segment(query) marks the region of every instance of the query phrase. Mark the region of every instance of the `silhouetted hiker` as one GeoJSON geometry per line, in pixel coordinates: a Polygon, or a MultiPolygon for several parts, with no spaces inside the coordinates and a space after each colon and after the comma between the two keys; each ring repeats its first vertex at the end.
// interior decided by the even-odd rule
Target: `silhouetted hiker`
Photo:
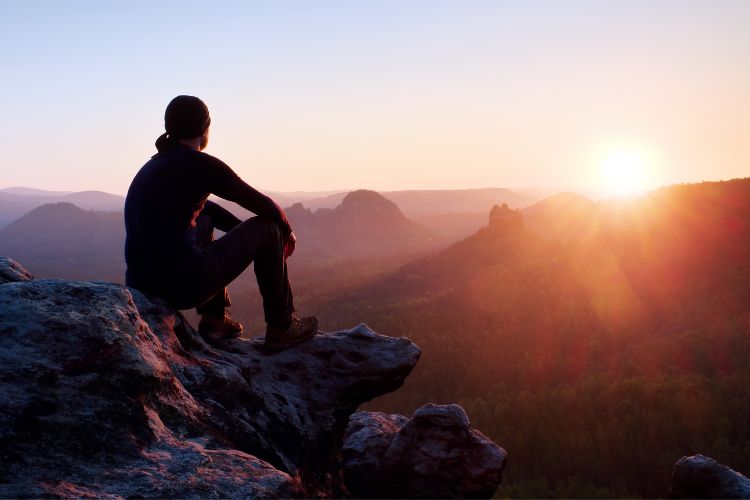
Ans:
{"type": "Polygon", "coordinates": [[[296,316],[288,278],[286,260],[295,250],[296,238],[283,211],[276,203],[247,184],[227,164],[201,151],[207,146],[210,121],[208,107],[196,97],[182,95],[173,99],[165,110],[165,132],[156,141],[157,152],[140,170],[131,183],[125,203],[126,248],[126,284],[165,301],[180,309],[196,308],[201,317],[198,328],[201,335],[211,341],[241,336],[243,326],[229,317],[226,308],[231,304],[225,287],[253,262],[262,299],[267,326],[265,344],[270,350],[281,350],[313,336],[318,330],[318,319],[313,316],[300,319],[296,316]],[[210,194],[235,202],[258,215],[243,222],[226,210],[207,199],[210,194]],[[214,241],[213,228],[227,232],[214,241]]]}

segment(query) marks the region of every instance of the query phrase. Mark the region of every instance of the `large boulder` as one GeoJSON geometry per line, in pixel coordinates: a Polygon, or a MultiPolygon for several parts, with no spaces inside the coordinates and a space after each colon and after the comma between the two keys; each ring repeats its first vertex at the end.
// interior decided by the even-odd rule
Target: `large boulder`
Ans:
{"type": "Polygon", "coordinates": [[[235,339],[218,346],[208,346],[181,315],[159,300],[151,300],[135,290],[111,283],[36,280],[6,261],[0,268],[0,332],[0,497],[208,497],[242,497],[339,496],[347,494],[342,481],[341,448],[349,417],[362,402],[399,387],[419,359],[420,349],[408,340],[378,335],[364,325],[348,330],[322,334],[287,351],[271,355],[262,349],[262,339],[235,339]]]}
{"type": "Polygon", "coordinates": [[[699,454],[692,456],[686,456],[679,459],[674,466],[671,480],[670,493],[671,498],[750,498],[750,479],[742,474],[722,464],[711,458],[699,454]]]}
{"type": "Polygon", "coordinates": [[[459,405],[440,405],[428,404],[418,409],[409,419],[401,415],[389,415],[377,412],[358,412],[352,416],[345,436],[344,453],[344,471],[346,484],[352,494],[358,497],[417,498],[492,498],[500,483],[502,471],[506,462],[507,453],[477,430],[471,428],[465,411],[459,405]]]}
{"type": "Polygon", "coordinates": [[[389,489],[387,483],[390,479],[384,477],[383,457],[394,436],[408,420],[406,416],[395,414],[387,414],[379,412],[362,411],[352,414],[346,432],[344,446],[344,475],[346,484],[353,495],[360,497],[387,497],[389,489]]]}

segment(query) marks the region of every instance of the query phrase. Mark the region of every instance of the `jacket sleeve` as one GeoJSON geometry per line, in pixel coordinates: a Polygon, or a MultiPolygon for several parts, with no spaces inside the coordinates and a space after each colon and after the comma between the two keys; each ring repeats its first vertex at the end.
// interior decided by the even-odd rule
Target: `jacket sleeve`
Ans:
{"type": "Polygon", "coordinates": [[[284,236],[288,236],[292,230],[284,211],[269,197],[261,193],[246,183],[225,163],[212,156],[201,153],[207,160],[207,184],[210,192],[222,198],[236,203],[259,216],[267,218],[278,224],[284,236]]]}
{"type": "Polygon", "coordinates": [[[216,228],[224,232],[229,231],[241,222],[237,217],[223,207],[211,201],[206,201],[202,212],[210,217],[211,217],[216,228]]]}

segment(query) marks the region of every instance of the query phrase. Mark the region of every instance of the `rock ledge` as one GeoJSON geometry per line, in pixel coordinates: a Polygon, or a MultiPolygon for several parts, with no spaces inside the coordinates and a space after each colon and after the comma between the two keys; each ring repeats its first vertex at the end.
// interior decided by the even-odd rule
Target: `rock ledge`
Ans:
{"type": "Polygon", "coordinates": [[[215,347],[206,344],[178,312],[129,288],[110,283],[33,279],[20,265],[6,259],[0,273],[6,282],[0,286],[0,463],[0,497],[38,496],[160,496],[173,497],[206,496],[236,497],[345,496],[341,471],[341,447],[349,416],[362,402],[400,387],[422,353],[410,340],[377,335],[365,325],[344,331],[325,333],[277,355],[264,352],[261,339],[236,339],[215,347]]]}

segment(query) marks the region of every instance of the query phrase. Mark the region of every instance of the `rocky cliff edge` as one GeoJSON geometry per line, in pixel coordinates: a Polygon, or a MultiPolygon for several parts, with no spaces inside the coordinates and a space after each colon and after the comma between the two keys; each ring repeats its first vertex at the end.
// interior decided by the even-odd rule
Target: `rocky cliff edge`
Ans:
{"type": "Polygon", "coordinates": [[[367,497],[369,472],[362,453],[362,427],[377,429],[381,440],[371,458],[373,477],[395,478],[393,496],[489,496],[497,489],[506,452],[471,428],[461,407],[431,405],[417,411],[413,418],[354,413],[361,403],[400,387],[419,359],[421,350],[408,339],[379,335],[363,324],[349,330],[321,334],[287,351],[271,355],[262,349],[262,339],[234,339],[213,347],[205,343],[179,312],[130,288],[110,283],[33,279],[29,272],[10,259],[0,257],[0,463],[0,497],[348,497],[347,483],[367,497]],[[449,491],[419,489],[431,469],[441,475],[440,464],[467,478],[465,490],[455,486],[449,491]],[[417,476],[393,476],[394,464],[425,459],[430,463],[412,464],[417,476]],[[347,425],[354,440],[348,444],[349,454],[342,453],[347,425]],[[381,430],[378,423],[392,417],[398,423],[381,430]],[[353,478],[345,481],[344,470],[355,470],[353,478]],[[345,455],[355,465],[344,466],[345,455]]]}

